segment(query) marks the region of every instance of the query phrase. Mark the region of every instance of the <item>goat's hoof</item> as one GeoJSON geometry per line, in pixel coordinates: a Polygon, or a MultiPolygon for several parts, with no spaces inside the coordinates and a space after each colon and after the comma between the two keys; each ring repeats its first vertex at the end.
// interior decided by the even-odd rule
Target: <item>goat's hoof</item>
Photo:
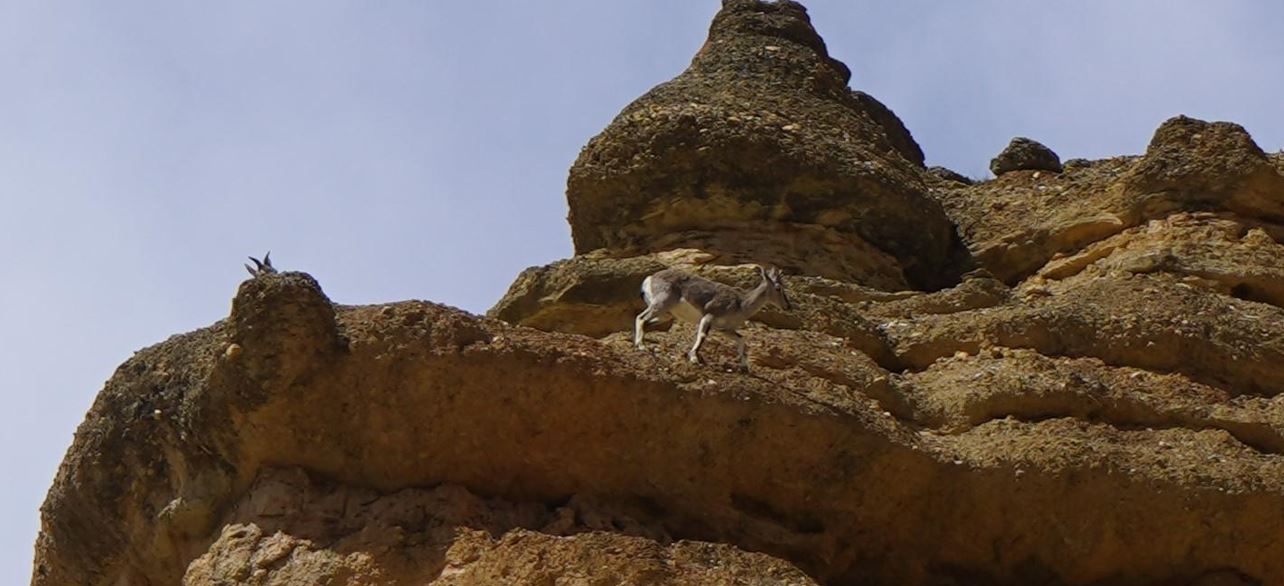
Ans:
{"type": "Polygon", "coordinates": [[[701,361],[699,357],[689,355],[688,357],[688,361],[693,364],[701,364],[701,361]]]}

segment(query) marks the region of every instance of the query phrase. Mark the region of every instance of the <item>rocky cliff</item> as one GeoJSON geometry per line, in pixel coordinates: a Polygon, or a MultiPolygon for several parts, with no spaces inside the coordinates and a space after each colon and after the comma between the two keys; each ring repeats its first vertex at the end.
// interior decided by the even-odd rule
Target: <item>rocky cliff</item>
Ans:
{"type": "Polygon", "coordinates": [[[422,301],[358,307],[337,305],[304,273],[265,275],[240,284],[228,319],[137,352],[108,382],[79,430],[46,500],[34,564],[33,585],[545,584],[1281,584],[1284,575],[1284,157],[1264,153],[1241,126],[1177,117],[1159,127],[1144,155],[1095,161],[1005,162],[994,180],[972,183],[944,169],[924,169],[922,151],[890,109],[849,86],[849,70],[830,56],[800,4],[725,0],[707,41],[686,72],[637,99],[585,147],[567,182],[576,257],[523,272],[487,318],[422,301]],[[683,326],[648,331],[649,352],[635,349],[629,336],[642,278],[663,267],[681,267],[730,284],[751,285],[754,261],[783,267],[796,308],[764,310],[746,329],[753,371],[736,373],[734,343],[715,335],[706,346],[706,366],[682,361],[692,331],[683,326]]]}

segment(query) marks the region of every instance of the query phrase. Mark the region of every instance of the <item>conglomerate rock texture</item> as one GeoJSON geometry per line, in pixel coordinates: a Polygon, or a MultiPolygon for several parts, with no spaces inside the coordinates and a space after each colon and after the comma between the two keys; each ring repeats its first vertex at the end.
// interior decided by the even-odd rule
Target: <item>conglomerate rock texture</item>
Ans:
{"type": "Polygon", "coordinates": [[[113,375],[81,426],[43,506],[32,585],[571,584],[1247,585],[1284,582],[1284,156],[1264,153],[1239,125],[1177,117],[1161,125],[1144,155],[1067,163],[1062,172],[1019,170],[971,184],[922,167],[922,152],[890,109],[847,87],[847,68],[832,59],[797,3],[727,0],[691,69],[637,101],[590,143],[571,172],[568,192],[577,256],[523,272],[486,318],[419,300],[358,308],[333,304],[306,273],[268,274],[240,284],[228,319],[140,351],[113,375]],[[630,339],[641,279],[662,268],[680,266],[736,287],[754,283],[753,261],[784,267],[794,310],[766,309],[744,328],[753,370],[737,373],[734,343],[715,334],[705,346],[705,366],[687,363],[690,326],[651,329],[643,352],[630,339]]]}
{"type": "Polygon", "coordinates": [[[636,100],[587,145],[570,171],[567,194],[576,253],[606,248],[638,253],[697,246],[733,258],[748,256],[790,269],[854,281],[898,279],[901,286],[938,288],[957,280],[955,255],[959,250],[951,223],[925,186],[922,152],[896,115],[870,95],[848,89],[849,69],[831,57],[801,5],[789,1],[727,0],[711,26],[709,37],[686,71],[636,100]],[[834,259],[832,268],[800,267],[797,259],[817,256],[834,259]],[[764,226],[773,226],[772,234],[760,234],[764,226]],[[760,246],[764,238],[774,246],[760,246]]]}

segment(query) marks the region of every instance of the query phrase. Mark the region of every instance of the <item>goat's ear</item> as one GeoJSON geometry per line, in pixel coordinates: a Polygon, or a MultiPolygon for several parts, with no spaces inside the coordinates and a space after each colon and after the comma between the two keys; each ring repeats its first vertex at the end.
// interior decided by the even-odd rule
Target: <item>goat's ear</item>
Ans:
{"type": "Polygon", "coordinates": [[[769,274],[766,268],[759,264],[760,265],[755,265],[757,269],[760,276],[765,279],[770,279],[769,274]]]}
{"type": "Polygon", "coordinates": [[[254,268],[252,268],[249,264],[245,264],[244,266],[251,276],[257,276],[257,273],[254,268]]]}

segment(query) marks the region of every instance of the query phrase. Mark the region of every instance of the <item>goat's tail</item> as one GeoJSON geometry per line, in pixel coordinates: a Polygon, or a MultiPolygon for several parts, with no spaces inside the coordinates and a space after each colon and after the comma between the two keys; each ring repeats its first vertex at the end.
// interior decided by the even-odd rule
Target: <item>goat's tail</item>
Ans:
{"type": "Polygon", "coordinates": [[[639,292],[642,300],[645,304],[649,305],[651,301],[648,293],[650,286],[651,281],[651,277],[647,276],[641,284],[639,292]]]}

